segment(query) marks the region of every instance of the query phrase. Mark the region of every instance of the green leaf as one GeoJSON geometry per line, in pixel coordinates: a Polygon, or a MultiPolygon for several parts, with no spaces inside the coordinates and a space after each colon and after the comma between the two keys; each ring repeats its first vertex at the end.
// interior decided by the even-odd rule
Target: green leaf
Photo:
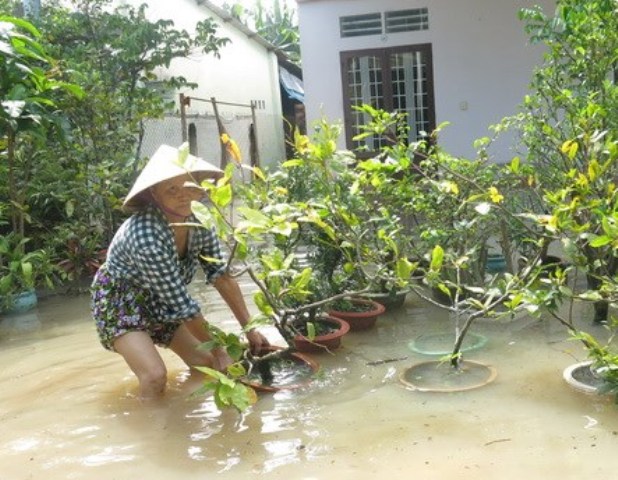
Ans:
{"type": "Polygon", "coordinates": [[[246,375],[247,372],[244,366],[239,362],[233,364],[228,367],[228,374],[232,375],[232,377],[236,378],[240,378],[246,375]]]}
{"type": "Polygon", "coordinates": [[[316,328],[314,323],[312,322],[307,322],[306,326],[307,332],[307,338],[311,341],[313,341],[316,337],[316,328]]]}
{"type": "Polygon", "coordinates": [[[407,258],[399,258],[395,265],[395,272],[399,280],[405,282],[409,281],[411,275],[414,269],[414,264],[410,262],[407,258]]]}
{"type": "Polygon", "coordinates": [[[274,311],[272,307],[268,302],[263,292],[259,291],[254,294],[253,299],[256,306],[264,315],[268,316],[273,315],[274,311]]]}
{"type": "Polygon", "coordinates": [[[294,159],[290,160],[287,160],[280,165],[284,168],[288,168],[302,166],[304,163],[304,161],[299,159],[294,159]]]}
{"type": "Polygon", "coordinates": [[[197,219],[204,227],[209,228],[213,228],[217,225],[210,210],[207,206],[200,202],[194,201],[191,205],[192,211],[197,219]]]}
{"type": "Polygon", "coordinates": [[[602,247],[611,243],[613,239],[606,235],[601,235],[603,236],[597,236],[593,238],[590,242],[590,246],[596,248],[602,247]]]}
{"type": "Polygon", "coordinates": [[[297,290],[306,290],[312,277],[312,269],[308,267],[303,270],[300,274],[296,275],[290,287],[297,290]]]}
{"type": "Polygon", "coordinates": [[[270,218],[262,213],[258,210],[246,207],[239,207],[238,210],[239,214],[241,214],[245,220],[243,224],[247,226],[252,226],[262,228],[267,228],[271,223],[270,218]]]}
{"type": "Polygon", "coordinates": [[[439,271],[442,266],[444,258],[444,251],[440,245],[436,245],[433,250],[431,258],[430,269],[433,271],[439,271]]]}
{"type": "Polygon", "coordinates": [[[231,184],[227,183],[221,186],[220,186],[215,189],[211,190],[210,197],[211,201],[220,207],[224,207],[228,205],[232,201],[233,195],[232,188],[231,184]]]}

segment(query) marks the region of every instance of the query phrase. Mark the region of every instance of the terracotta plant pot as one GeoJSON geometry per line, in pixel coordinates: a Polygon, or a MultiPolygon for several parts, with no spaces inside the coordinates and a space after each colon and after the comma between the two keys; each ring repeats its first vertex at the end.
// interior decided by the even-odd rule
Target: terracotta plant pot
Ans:
{"type": "MultiPolygon", "coordinates": [[[[246,385],[251,387],[255,390],[261,392],[274,392],[282,390],[293,390],[307,386],[312,380],[314,375],[320,368],[318,363],[311,358],[298,352],[293,352],[289,351],[284,354],[282,358],[293,361],[293,365],[286,367],[285,372],[280,369],[274,372],[274,382],[268,385],[264,384],[258,379],[246,379],[240,380],[246,385]],[[294,368],[298,369],[296,372],[294,368]]],[[[269,346],[264,349],[264,353],[272,352],[282,350],[282,347],[274,346],[269,346]]]]}
{"type": "Polygon", "coordinates": [[[357,331],[371,329],[375,324],[378,317],[386,311],[385,307],[381,304],[373,300],[362,298],[353,298],[348,299],[354,303],[368,305],[372,309],[365,311],[345,311],[332,309],[328,310],[328,314],[337,318],[344,320],[349,323],[351,331],[357,331]]]}
{"type": "Polygon", "coordinates": [[[322,352],[334,350],[340,347],[342,337],[350,330],[350,325],[342,319],[327,315],[315,321],[325,323],[331,326],[331,331],[325,334],[316,335],[312,340],[298,333],[294,338],[295,348],[300,352],[322,352]]]}

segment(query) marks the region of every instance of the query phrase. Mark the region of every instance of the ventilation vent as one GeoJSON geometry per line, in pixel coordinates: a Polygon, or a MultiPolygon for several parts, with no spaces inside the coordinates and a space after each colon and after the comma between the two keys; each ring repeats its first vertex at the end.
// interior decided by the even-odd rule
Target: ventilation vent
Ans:
{"type": "Polygon", "coordinates": [[[385,25],[386,33],[395,33],[422,30],[426,30],[429,28],[428,21],[428,8],[423,8],[385,12],[385,25]]]}
{"type": "Polygon", "coordinates": [[[382,18],[381,13],[373,13],[369,14],[340,17],[340,31],[341,37],[350,37],[372,35],[378,35],[382,34],[382,18]]]}

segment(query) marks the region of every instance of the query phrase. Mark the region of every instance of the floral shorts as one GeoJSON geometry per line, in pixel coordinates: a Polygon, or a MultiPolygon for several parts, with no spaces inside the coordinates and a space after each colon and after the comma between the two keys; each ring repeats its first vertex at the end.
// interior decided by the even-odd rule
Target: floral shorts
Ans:
{"type": "Polygon", "coordinates": [[[143,331],[149,334],[154,343],[159,346],[168,347],[172,340],[174,334],[183,320],[159,322],[153,312],[151,295],[145,290],[135,286],[125,281],[112,279],[104,264],[96,273],[92,285],[92,313],[101,343],[106,349],[114,351],[113,343],[117,338],[126,333],[136,331],[143,331]]]}

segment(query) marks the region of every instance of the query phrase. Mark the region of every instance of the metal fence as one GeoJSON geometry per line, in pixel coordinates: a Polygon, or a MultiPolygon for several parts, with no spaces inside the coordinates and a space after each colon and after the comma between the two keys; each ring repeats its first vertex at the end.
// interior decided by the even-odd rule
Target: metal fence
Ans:
{"type": "Polygon", "coordinates": [[[142,140],[141,156],[150,157],[161,144],[177,146],[185,142],[189,142],[191,153],[201,157],[214,164],[224,168],[230,160],[229,155],[221,142],[221,133],[227,133],[238,145],[242,155],[242,164],[249,166],[259,166],[260,163],[257,138],[258,129],[254,103],[246,104],[218,101],[214,97],[208,100],[180,94],[180,112],[172,114],[167,114],[164,118],[147,120],[144,125],[144,136],[142,140]],[[206,106],[211,108],[191,108],[197,105],[206,106]]]}

